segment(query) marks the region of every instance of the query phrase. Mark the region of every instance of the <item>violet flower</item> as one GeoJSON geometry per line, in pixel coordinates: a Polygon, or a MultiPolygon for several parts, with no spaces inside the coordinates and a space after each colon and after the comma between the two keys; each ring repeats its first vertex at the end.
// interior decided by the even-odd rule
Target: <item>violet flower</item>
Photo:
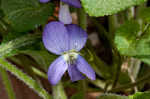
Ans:
{"type": "MultiPolygon", "coordinates": [[[[61,1],[75,7],[80,8],[81,8],[81,5],[80,0],[59,0],[61,1]]],[[[40,0],[41,3],[46,3],[52,0],[40,0]]]]}
{"type": "Polygon", "coordinates": [[[83,48],[86,42],[87,38],[87,33],[82,29],[76,25],[75,24],[65,25],[63,23],[55,21],[49,23],[45,26],[42,39],[43,39],[44,46],[51,52],[57,55],[61,55],[51,64],[48,70],[48,79],[52,85],[56,85],[60,80],[65,72],[68,71],[70,77],[72,81],[75,81],[84,79],[85,78],[84,74],[85,75],[92,80],[95,80],[95,72],[82,56],[79,55],[79,51],[83,48]]]}

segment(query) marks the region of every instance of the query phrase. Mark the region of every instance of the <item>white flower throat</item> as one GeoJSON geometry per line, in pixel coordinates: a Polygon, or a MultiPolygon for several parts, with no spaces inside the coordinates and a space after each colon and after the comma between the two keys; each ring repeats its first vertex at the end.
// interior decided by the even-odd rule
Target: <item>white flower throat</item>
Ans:
{"type": "Polygon", "coordinates": [[[63,56],[63,57],[68,64],[70,65],[75,64],[77,58],[79,54],[79,53],[73,50],[71,50],[69,51],[64,53],[63,56]]]}

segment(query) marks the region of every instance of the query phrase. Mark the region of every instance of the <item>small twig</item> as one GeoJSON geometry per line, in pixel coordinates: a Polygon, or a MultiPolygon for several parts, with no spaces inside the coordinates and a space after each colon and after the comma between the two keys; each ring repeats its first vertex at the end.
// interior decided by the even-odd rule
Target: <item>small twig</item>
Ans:
{"type": "Polygon", "coordinates": [[[129,7],[127,14],[128,20],[130,20],[134,18],[135,16],[135,9],[136,8],[132,7],[130,9],[129,7]]]}
{"type": "MultiPolygon", "coordinates": [[[[130,58],[128,62],[129,67],[128,70],[129,75],[132,83],[135,83],[135,78],[136,80],[140,67],[141,61],[138,60],[133,58],[130,58]]],[[[134,88],[135,92],[137,92],[138,91],[138,87],[136,85],[134,88]]]]}

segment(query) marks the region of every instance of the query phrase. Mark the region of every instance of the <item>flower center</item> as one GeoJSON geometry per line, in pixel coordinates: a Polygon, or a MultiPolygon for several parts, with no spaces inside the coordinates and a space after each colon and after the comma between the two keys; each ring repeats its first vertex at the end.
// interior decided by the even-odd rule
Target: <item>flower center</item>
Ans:
{"type": "Polygon", "coordinates": [[[66,61],[69,65],[71,65],[75,63],[79,53],[78,52],[74,50],[70,50],[70,51],[64,53],[63,56],[66,61]]]}

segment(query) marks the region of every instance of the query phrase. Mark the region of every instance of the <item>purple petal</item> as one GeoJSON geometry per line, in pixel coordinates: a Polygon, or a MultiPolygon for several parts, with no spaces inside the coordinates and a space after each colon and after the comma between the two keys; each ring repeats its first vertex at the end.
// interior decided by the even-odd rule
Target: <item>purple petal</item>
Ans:
{"type": "Polygon", "coordinates": [[[57,54],[58,55],[62,54],[64,52],[68,51],[69,46],[69,42],[68,33],[66,28],[63,23],[54,21],[55,22],[51,22],[49,23],[45,26],[42,39],[43,39],[43,42],[46,48],[53,53],[57,54]]]}
{"type": "Polygon", "coordinates": [[[50,1],[51,0],[40,0],[41,3],[46,3],[50,1]]]}
{"type": "Polygon", "coordinates": [[[56,85],[60,80],[63,75],[68,68],[68,64],[67,63],[63,58],[63,56],[61,56],[55,60],[50,66],[48,70],[48,78],[49,82],[53,85],[56,85]]]}
{"type": "Polygon", "coordinates": [[[81,80],[85,78],[79,71],[76,66],[77,65],[70,65],[68,68],[68,72],[71,79],[71,81],[74,81],[72,82],[79,80],[81,80]]]}
{"type": "Polygon", "coordinates": [[[83,29],[78,26],[74,24],[71,24],[66,26],[67,28],[70,40],[70,45],[69,43],[70,47],[69,45],[70,49],[69,47],[70,51],[72,49],[76,49],[74,50],[80,51],[84,46],[86,42],[87,38],[87,34],[83,29]]]}
{"type": "Polygon", "coordinates": [[[60,0],[63,2],[67,3],[72,6],[79,8],[81,8],[81,5],[80,0],[60,0]]]}
{"type": "Polygon", "coordinates": [[[95,72],[94,71],[84,58],[82,56],[78,55],[78,57],[76,61],[77,69],[84,74],[89,78],[92,80],[95,80],[95,72]]]}
{"type": "Polygon", "coordinates": [[[60,21],[65,24],[71,24],[72,22],[72,18],[69,10],[69,6],[66,4],[62,4],[60,5],[59,16],[59,21],[60,21]]]}

